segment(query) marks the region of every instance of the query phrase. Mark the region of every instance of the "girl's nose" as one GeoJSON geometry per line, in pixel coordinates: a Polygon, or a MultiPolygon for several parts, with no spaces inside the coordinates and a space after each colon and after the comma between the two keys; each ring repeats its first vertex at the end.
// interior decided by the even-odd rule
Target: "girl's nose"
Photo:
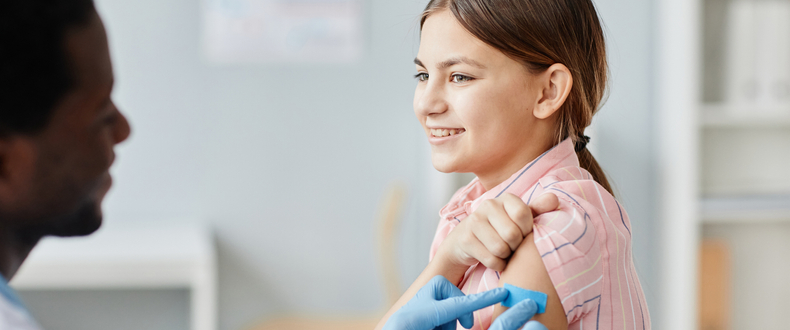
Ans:
{"type": "Polygon", "coordinates": [[[448,108],[444,93],[440,86],[436,86],[429,83],[422,92],[417,93],[415,101],[415,112],[420,116],[428,116],[445,112],[448,108]]]}

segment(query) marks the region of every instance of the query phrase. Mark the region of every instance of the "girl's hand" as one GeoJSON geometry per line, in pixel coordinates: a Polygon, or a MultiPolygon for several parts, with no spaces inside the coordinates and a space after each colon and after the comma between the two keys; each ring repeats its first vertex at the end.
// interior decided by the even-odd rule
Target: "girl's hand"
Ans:
{"type": "Polygon", "coordinates": [[[487,268],[502,272],[507,264],[506,260],[520,245],[525,236],[532,231],[534,218],[540,214],[556,210],[559,205],[559,201],[555,195],[550,193],[542,195],[529,205],[525,204],[520,198],[512,194],[507,193],[495,199],[484,201],[475,212],[462,221],[447,237],[439,248],[435,257],[447,263],[452,267],[465,269],[479,261],[487,268]]]}

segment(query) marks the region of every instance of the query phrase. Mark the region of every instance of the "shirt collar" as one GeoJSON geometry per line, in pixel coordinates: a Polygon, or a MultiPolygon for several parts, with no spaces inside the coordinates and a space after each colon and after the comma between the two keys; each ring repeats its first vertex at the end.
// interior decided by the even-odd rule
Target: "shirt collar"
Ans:
{"type": "Polygon", "coordinates": [[[524,195],[528,189],[535,185],[539,179],[552,170],[567,166],[580,166],[571,139],[565,139],[527,164],[504,181],[487,192],[478,178],[473,179],[466,187],[460,190],[452,197],[450,201],[440,212],[443,219],[452,220],[462,213],[471,214],[483,201],[496,198],[506,192],[519,196],[524,195]]]}

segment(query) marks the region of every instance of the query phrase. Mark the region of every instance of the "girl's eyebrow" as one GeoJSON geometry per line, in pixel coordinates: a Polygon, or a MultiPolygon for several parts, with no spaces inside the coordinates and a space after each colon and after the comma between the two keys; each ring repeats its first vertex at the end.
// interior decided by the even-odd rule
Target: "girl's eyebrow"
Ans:
{"type": "MultiPolygon", "coordinates": [[[[461,56],[462,57],[454,57],[441,62],[437,64],[437,69],[445,69],[457,64],[463,63],[483,69],[487,68],[482,64],[469,58],[461,56]]],[[[422,67],[426,67],[418,58],[414,58],[414,63],[422,67]]]]}

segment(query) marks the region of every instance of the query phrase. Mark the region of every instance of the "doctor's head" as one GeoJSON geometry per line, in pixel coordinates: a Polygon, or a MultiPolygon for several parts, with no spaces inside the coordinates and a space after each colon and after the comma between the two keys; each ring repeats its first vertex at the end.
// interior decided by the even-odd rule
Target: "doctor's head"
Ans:
{"type": "Polygon", "coordinates": [[[129,124],[110,99],[114,80],[104,27],[90,0],[4,0],[0,6],[0,231],[18,233],[34,241],[45,235],[71,236],[89,234],[101,226],[101,203],[111,184],[109,169],[114,160],[114,146],[127,138],[130,132],[129,124]]]}
{"type": "MultiPolygon", "coordinates": [[[[596,10],[591,0],[431,0],[422,15],[420,47],[415,61],[418,79],[414,100],[414,110],[431,144],[433,166],[443,172],[473,172],[487,188],[503,180],[546,150],[568,138],[577,141],[590,123],[604,96],[607,77],[607,66],[603,34],[596,10]]],[[[608,190],[608,184],[592,155],[585,149],[578,153],[581,162],[608,190]]]]}

